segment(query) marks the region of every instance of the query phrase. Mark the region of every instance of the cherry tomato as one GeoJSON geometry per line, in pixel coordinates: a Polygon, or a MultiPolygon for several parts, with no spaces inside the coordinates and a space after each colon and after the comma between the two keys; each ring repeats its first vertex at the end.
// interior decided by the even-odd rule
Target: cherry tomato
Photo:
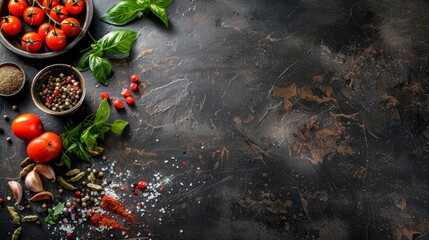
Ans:
{"type": "Polygon", "coordinates": [[[26,32],[21,39],[21,43],[23,48],[28,52],[35,53],[33,52],[37,52],[42,48],[43,44],[43,41],[41,37],[35,32],[26,32]]]}
{"type": "Polygon", "coordinates": [[[27,146],[27,153],[30,158],[34,161],[38,163],[43,163],[48,162],[54,159],[61,153],[62,149],[62,142],[59,136],[52,132],[46,132],[30,141],[27,146]]]}
{"type": "MultiPolygon", "coordinates": [[[[43,0],[37,0],[38,3],[42,4],[43,2],[43,0]]],[[[33,0],[29,0],[30,4],[32,5],[33,4],[33,0]]]]}
{"type": "Polygon", "coordinates": [[[135,74],[131,76],[131,80],[133,83],[137,83],[139,80],[139,76],[136,74],[135,74]]]}
{"type": "Polygon", "coordinates": [[[133,82],[133,83],[130,84],[130,88],[133,92],[134,91],[138,90],[138,84],[133,82]]]}
{"type": "Polygon", "coordinates": [[[121,93],[121,94],[123,97],[127,97],[131,95],[131,93],[129,89],[124,88],[121,93]]]}
{"type": "Polygon", "coordinates": [[[12,35],[10,36],[16,35],[20,32],[22,28],[22,24],[19,18],[15,16],[5,16],[3,17],[2,18],[1,25],[1,29],[8,35],[12,35]]]}
{"type": "Polygon", "coordinates": [[[81,31],[81,27],[79,22],[77,19],[69,17],[69,18],[64,19],[61,23],[61,30],[63,30],[66,36],[71,37],[77,36],[80,32],[81,31]]]}
{"type": "Polygon", "coordinates": [[[125,100],[128,105],[133,105],[134,103],[134,98],[131,96],[129,96],[125,98],[125,100]]]}
{"type": "Polygon", "coordinates": [[[52,8],[54,8],[56,6],[61,4],[59,0],[43,0],[42,5],[44,7],[45,7],[47,13],[49,14],[52,8]]]}
{"type": "Polygon", "coordinates": [[[43,133],[44,129],[43,124],[41,120],[37,115],[30,113],[24,113],[16,117],[12,123],[12,131],[15,136],[21,139],[26,140],[28,141],[33,139],[43,133]]]}
{"type": "Polygon", "coordinates": [[[120,100],[115,100],[114,104],[112,105],[117,109],[123,109],[124,107],[123,102],[120,100]]]}
{"type": "Polygon", "coordinates": [[[68,12],[66,8],[62,5],[58,5],[51,9],[51,10],[49,14],[53,19],[59,23],[60,23],[65,19],[67,18],[68,14],[68,12]]]}
{"type": "Polygon", "coordinates": [[[56,50],[60,50],[64,48],[67,42],[66,36],[64,32],[61,30],[57,28],[53,28],[55,29],[50,30],[47,35],[45,40],[47,45],[49,49],[56,51],[56,50]]]}
{"type": "Polygon", "coordinates": [[[46,34],[47,36],[48,32],[54,28],[50,23],[44,23],[40,25],[38,29],[38,34],[42,40],[45,40],[46,38],[46,34]]]}
{"type": "Polygon", "coordinates": [[[37,26],[41,24],[44,21],[45,15],[42,9],[38,7],[36,7],[30,6],[25,9],[23,14],[23,18],[25,22],[32,26],[37,26]]]}
{"type": "Polygon", "coordinates": [[[147,187],[147,183],[144,181],[139,181],[138,183],[138,187],[139,189],[143,189],[147,187]]]}
{"type": "Polygon", "coordinates": [[[110,98],[109,93],[107,92],[102,92],[101,95],[101,99],[105,99],[109,100],[110,98]]]}
{"type": "Polygon", "coordinates": [[[11,14],[16,16],[20,17],[22,16],[24,11],[28,6],[28,4],[26,0],[10,0],[8,4],[8,9],[11,14]]]}
{"type": "Polygon", "coordinates": [[[83,0],[67,0],[65,4],[65,6],[70,14],[72,14],[76,15],[82,12],[85,4],[85,1],[83,0]]]}

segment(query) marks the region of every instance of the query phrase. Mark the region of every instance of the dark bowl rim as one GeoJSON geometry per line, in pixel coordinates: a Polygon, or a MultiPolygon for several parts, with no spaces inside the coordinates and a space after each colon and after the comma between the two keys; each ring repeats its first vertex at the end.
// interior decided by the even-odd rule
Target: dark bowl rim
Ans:
{"type": "Polygon", "coordinates": [[[30,53],[23,50],[17,48],[12,45],[5,39],[3,31],[0,31],[0,41],[4,47],[13,52],[24,57],[36,59],[45,59],[55,57],[63,54],[67,52],[77,45],[80,41],[86,34],[92,21],[94,8],[93,5],[93,0],[86,0],[87,6],[86,16],[86,20],[82,28],[82,30],[76,38],[62,50],[43,53],[30,53]]]}
{"type": "Polygon", "coordinates": [[[1,64],[0,62],[0,67],[4,66],[5,65],[12,65],[18,68],[23,74],[23,82],[20,87],[15,93],[9,94],[1,94],[0,92],[0,96],[5,97],[11,97],[19,93],[23,88],[25,84],[26,80],[26,75],[24,70],[19,64],[12,62],[2,62],[1,64]]]}
{"type": "Polygon", "coordinates": [[[68,64],[58,63],[57,64],[53,64],[46,67],[40,70],[35,76],[32,81],[31,86],[31,97],[33,101],[34,104],[41,110],[46,113],[53,115],[60,116],[69,115],[73,113],[79,109],[83,102],[85,98],[86,94],[86,83],[84,78],[80,71],[68,64]],[[66,68],[75,73],[78,78],[83,82],[84,86],[82,89],[82,95],[79,101],[76,106],[72,108],[65,111],[59,112],[53,111],[43,106],[43,105],[38,97],[35,93],[37,80],[44,74],[48,71],[57,68],[66,68]]]}

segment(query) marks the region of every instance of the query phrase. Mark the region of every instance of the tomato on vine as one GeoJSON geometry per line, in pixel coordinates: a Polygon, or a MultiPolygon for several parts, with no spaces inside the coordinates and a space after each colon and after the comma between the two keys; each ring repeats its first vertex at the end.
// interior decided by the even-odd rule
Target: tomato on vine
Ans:
{"type": "Polygon", "coordinates": [[[30,25],[31,26],[37,26],[41,24],[44,20],[45,16],[43,11],[41,8],[37,7],[29,6],[31,7],[27,7],[24,11],[23,16],[24,21],[30,25]]]}
{"type": "Polygon", "coordinates": [[[18,17],[14,16],[4,16],[3,18],[2,16],[1,27],[2,31],[4,31],[7,35],[11,35],[12,36],[16,35],[20,32],[22,28],[22,24],[20,19],[18,17]]]}
{"type": "Polygon", "coordinates": [[[51,9],[61,4],[62,3],[58,0],[43,0],[42,5],[45,9],[48,14],[49,14],[51,9]]]}
{"type": "Polygon", "coordinates": [[[46,34],[47,36],[48,32],[54,28],[50,23],[44,23],[40,25],[38,29],[38,34],[42,40],[45,40],[46,38],[46,34]]]}
{"type": "Polygon", "coordinates": [[[23,48],[28,52],[35,53],[33,52],[37,52],[42,48],[43,42],[43,41],[38,34],[39,33],[33,32],[26,32],[21,39],[21,43],[23,48]]]}
{"type": "Polygon", "coordinates": [[[76,15],[82,12],[85,4],[84,0],[66,0],[65,6],[70,14],[76,15]]]}
{"type": "Polygon", "coordinates": [[[56,50],[60,50],[64,48],[67,42],[66,36],[64,32],[61,29],[55,28],[51,30],[50,30],[47,35],[45,40],[47,45],[49,49],[56,51],[56,50]]]}
{"type": "Polygon", "coordinates": [[[62,5],[58,5],[51,9],[51,10],[49,14],[51,18],[55,20],[57,22],[61,23],[63,20],[67,18],[68,14],[68,12],[66,8],[62,5]]]}
{"type": "Polygon", "coordinates": [[[80,32],[81,31],[81,27],[79,22],[77,19],[69,17],[71,18],[69,18],[64,19],[61,23],[61,30],[63,30],[66,36],[71,37],[77,36],[80,32]]]}
{"type": "Polygon", "coordinates": [[[18,17],[22,16],[24,11],[28,6],[28,4],[26,0],[10,0],[8,4],[8,9],[11,14],[18,17]]]}

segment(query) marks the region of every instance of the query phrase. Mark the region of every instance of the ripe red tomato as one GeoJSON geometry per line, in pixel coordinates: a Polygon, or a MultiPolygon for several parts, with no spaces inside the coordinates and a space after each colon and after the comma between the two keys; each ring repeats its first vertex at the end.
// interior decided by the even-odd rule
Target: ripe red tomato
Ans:
{"type": "Polygon", "coordinates": [[[47,45],[49,49],[56,51],[56,50],[60,50],[64,48],[67,42],[66,36],[64,32],[61,30],[57,28],[53,28],[55,29],[50,30],[47,35],[45,40],[47,45]]]}
{"type": "Polygon", "coordinates": [[[23,18],[25,22],[32,26],[37,26],[41,24],[44,21],[45,15],[42,9],[38,7],[36,7],[30,6],[25,9],[23,14],[23,18]]]}
{"type": "Polygon", "coordinates": [[[11,14],[19,17],[23,15],[24,10],[28,7],[28,4],[26,0],[10,0],[8,4],[8,9],[11,14]]]}
{"type": "Polygon", "coordinates": [[[44,7],[48,14],[50,13],[50,10],[56,6],[61,4],[62,3],[58,0],[43,0],[42,5],[44,7]]]}
{"type": "Polygon", "coordinates": [[[124,107],[123,102],[122,101],[118,99],[117,101],[116,99],[113,105],[116,109],[123,109],[124,107]]]}
{"type": "Polygon", "coordinates": [[[41,120],[37,115],[30,113],[24,113],[16,117],[12,123],[12,131],[15,136],[21,139],[26,140],[28,141],[33,139],[43,133],[44,130],[42,121],[41,120]]]}
{"type": "Polygon", "coordinates": [[[38,163],[43,163],[48,162],[54,159],[61,153],[62,149],[62,142],[59,136],[52,132],[46,132],[30,141],[27,147],[27,153],[30,158],[34,161],[38,163]]]}
{"type": "MultiPolygon", "coordinates": [[[[43,0],[37,0],[38,3],[42,4],[43,2],[43,0]]],[[[30,4],[32,5],[33,4],[33,0],[29,0],[30,4]]]]}
{"type": "Polygon", "coordinates": [[[39,35],[35,32],[26,32],[21,39],[21,43],[23,48],[28,52],[35,53],[33,52],[37,52],[42,48],[43,44],[43,41],[39,35]]]}
{"type": "Polygon", "coordinates": [[[12,36],[16,35],[20,32],[22,28],[22,24],[19,18],[14,16],[6,16],[2,18],[1,24],[1,28],[7,35],[11,35],[12,36]]]}
{"type": "Polygon", "coordinates": [[[83,0],[66,0],[65,6],[70,14],[72,14],[76,15],[82,12],[85,4],[85,1],[83,0]]]}
{"type": "Polygon", "coordinates": [[[66,8],[62,5],[58,5],[51,9],[51,10],[49,14],[56,22],[60,23],[65,19],[67,18],[68,14],[68,12],[66,8]]]}
{"type": "Polygon", "coordinates": [[[66,36],[71,37],[77,36],[80,33],[81,29],[79,21],[77,19],[69,17],[69,18],[64,19],[61,23],[61,29],[65,34],[66,36]]]}
{"type": "Polygon", "coordinates": [[[38,34],[42,40],[45,40],[46,38],[46,34],[47,36],[48,32],[54,28],[50,23],[44,23],[40,25],[38,29],[38,34]]]}

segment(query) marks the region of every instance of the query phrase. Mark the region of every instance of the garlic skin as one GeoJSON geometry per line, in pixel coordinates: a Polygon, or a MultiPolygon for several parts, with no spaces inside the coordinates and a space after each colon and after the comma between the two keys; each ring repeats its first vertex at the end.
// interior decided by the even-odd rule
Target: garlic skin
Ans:
{"type": "Polygon", "coordinates": [[[43,187],[41,179],[38,173],[34,170],[32,170],[32,171],[28,173],[25,179],[25,186],[32,192],[37,192],[35,193],[41,192],[43,191],[43,187]]]}
{"type": "Polygon", "coordinates": [[[31,198],[30,197],[30,201],[38,201],[50,199],[53,199],[53,194],[51,192],[45,191],[41,191],[43,192],[40,192],[36,194],[31,198]]]}
{"type": "Polygon", "coordinates": [[[49,165],[47,164],[37,164],[34,169],[35,169],[36,172],[40,174],[44,177],[50,180],[53,180],[53,183],[56,179],[56,177],[54,169],[49,165]]]}
{"type": "Polygon", "coordinates": [[[21,202],[23,194],[22,188],[19,182],[15,181],[9,181],[8,184],[8,186],[11,191],[13,195],[16,200],[15,206],[16,205],[17,205],[21,202]]]}

